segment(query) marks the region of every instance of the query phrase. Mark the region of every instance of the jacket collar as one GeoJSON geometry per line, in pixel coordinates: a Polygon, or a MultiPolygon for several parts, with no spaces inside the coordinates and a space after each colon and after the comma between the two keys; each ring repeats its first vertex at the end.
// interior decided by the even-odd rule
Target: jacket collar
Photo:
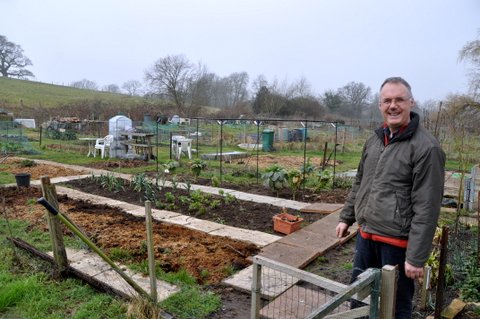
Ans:
{"type": "MultiPolygon", "coordinates": [[[[407,127],[396,135],[395,136],[391,141],[390,139],[390,143],[406,140],[411,138],[416,131],[419,125],[419,116],[416,112],[411,112],[410,115],[410,122],[409,122],[407,127]]],[[[375,130],[376,135],[383,141],[384,139],[384,126],[381,126],[375,130]]]]}

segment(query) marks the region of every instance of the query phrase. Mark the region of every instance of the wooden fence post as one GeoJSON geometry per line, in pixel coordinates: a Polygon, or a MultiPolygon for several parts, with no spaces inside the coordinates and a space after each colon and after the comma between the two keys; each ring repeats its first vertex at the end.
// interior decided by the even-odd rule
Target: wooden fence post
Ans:
{"type": "MultiPolygon", "coordinates": [[[[63,240],[62,229],[60,222],[51,213],[47,211],[46,217],[48,224],[54,258],[60,275],[62,275],[66,272],[68,265],[67,253],[66,252],[63,240]]],[[[55,186],[51,184],[49,176],[41,176],[41,185],[42,193],[43,197],[47,199],[50,204],[58,210],[59,208],[55,186]]]]}
{"type": "Polygon", "coordinates": [[[445,288],[444,283],[445,285],[445,272],[447,260],[448,248],[448,236],[449,230],[448,226],[443,226],[442,228],[440,256],[438,274],[437,288],[436,295],[434,317],[436,319],[441,319],[441,313],[443,306],[443,293],[445,288]]]}
{"type": "Polygon", "coordinates": [[[152,215],[151,206],[151,201],[147,200],[145,203],[145,208],[147,239],[148,261],[150,281],[150,291],[152,299],[156,303],[158,299],[157,294],[157,283],[156,279],[155,258],[153,236],[152,215]]]}
{"type": "Polygon", "coordinates": [[[424,309],[426,309],[429,295],[429,291],[432,272],[432,268],[429,266],[425,266],[424,269],[424,275],[422,285],[421,293],[420,298],[421,296],[419,308],[423,310],[424,309]]]}
{"type": "Polygon", "coordinates": [[[380,319],[393,319],[395,316],[395,309],[396,291],[398,272],[398,266],[386,265],[382,268],[381,277],[382,275],[381,286],[380,311],[380,319]]]}
{"type": "Polygon", "coordinates": [[[254,262],[253,265],[252,289],[251,306],[251,319],[258,319],[260,316],[259,311],[260,313],[261,291],[261,278],[262,266],[259,264],[254,262]]]}

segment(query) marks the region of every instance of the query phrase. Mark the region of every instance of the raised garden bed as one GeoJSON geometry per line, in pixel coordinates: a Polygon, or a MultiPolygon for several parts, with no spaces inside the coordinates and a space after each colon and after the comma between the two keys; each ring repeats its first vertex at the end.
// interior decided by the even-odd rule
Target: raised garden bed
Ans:
{"type": "MultiPolygon", "coordinates": [[[[224,196],[208,194],[185,189],[178,187],[174,189],[167,187],[155,190],[155,197],[159,200],[153,206],[182,214],[231,226],[270,233],[273,233],[273,217],[282,211],[281,207],[248,201],[240,200],[232,196],[224,196]]],[[[145,199],[143,192],[136,192],[131,184],[127,181],[121,180],[122,186],[116,192],[100,186],[100,182],[95,183],[90,177],[85,179],[73,180],[63,185],[85,192],[115,199],[120,199],[126,202],[142,206],[145,199]]],[[[289,209],[289,212],[294,214],[302,218],[305,225],[316,221],[322,218],[323,214],[311,213],[303,213],[289,209]]]]}

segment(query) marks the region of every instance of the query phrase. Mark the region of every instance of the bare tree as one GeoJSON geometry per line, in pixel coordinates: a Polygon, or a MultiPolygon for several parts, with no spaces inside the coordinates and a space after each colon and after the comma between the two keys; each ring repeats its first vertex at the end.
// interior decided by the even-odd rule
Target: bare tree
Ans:
{"type": "Polygon", "coordinates": [[[190,112],[195,108],[202,106],[209,105],[212,82],[211,80],[214,74],[208,72],[207,67],[201,63],[198,63],[196,67],[192,68],[190,75],[188,79],[187,88],[187,92],[186,92],[188,101],[190,102],[189,111],[190,112]]]}
{"type": "Polygon", "coordinates": [[[343,103],[343,98],[341,94],[337,91],[332,90],[329,90],[325,91],[322,97],[322,101],[325,106],[330,112],[339,114],[343,103]]]}
{"type": "Polygon", "coordinates": [[[158,60],[149,71],[146,72],[146,79],[157,92],[166,96],[172,100],[175,104],[179,113],[184,115],[185,111],[185,105],[193,69],[193,66],[184,55],[170,55],[158,60]]]}
{"type": "Polygon", "coordinates": [[[131,80],[126,82],[122,85],[122,88],[126,91],[128,95],[133,96],[138,94],[141,89],[142,85],[143,84],[139,81],[135,80],[131,80]]]}
{"type": "Polygon", "coordinates": [[[109,85],[105,85],[102,90],[107,92],[116,93],[120,93],[120,87],[116,84],[107,84],[109,85]]]}
{"type": "Polygon", "coordinates": [[[368,104],[371,98],[371,89],[362,83],[355,82],[351,82],[338,90],[346,104],[344,110],[343,110],[346,115],[353,111],[356,117],[360,117],[368,104]]]}
{"type": "MultiPolygon", "coordinates": [[[[473,68],[470,71],[470,90],[474,97],[474,98],[478,99],[480,96],[480,38],[469,42],[460,50],[459,55],[459,61],[469,61],[473,64],[473,68]]],[[[480,30],[479,35],[480,37],[480,30]]]]}
{"type": "Polygon", "coordinates": [[[239,73],[233,73],[227,77],[228,84],[231,90],[231,107],[235,106],[239,103],[244,102],[248,97],[248,92],[247,87],[248,89],[249,75],[245,72],[241,72],[239,73]]]}
{"type": "Polygon", "coordinates": [[[306,78],[302,76],[302,77],[291,84],[285,83],[284,96],[290,99],[295,98],[310,98],[312,97],[311,90],[311,86],[307,79],[306,78]]]}
{"type": "Polygon", "coordinates": [[[93,81],[85,79],[81,79],[83,80],[73,82],[69,85],[72,87],[81,89],[98,90],[98,85],[93,81]]]}
{"type": "Polygon", "coordinates": [[[23,54],[23,50],[21,46],[7,40],[6,36],[0,35],[0,74],[4,77],[13,77],[17,78],[24,79],[28,77],[34,77],[34,74],[30,71],[25,68],[28,66],[33,65],[30,59],[23,54]]]}

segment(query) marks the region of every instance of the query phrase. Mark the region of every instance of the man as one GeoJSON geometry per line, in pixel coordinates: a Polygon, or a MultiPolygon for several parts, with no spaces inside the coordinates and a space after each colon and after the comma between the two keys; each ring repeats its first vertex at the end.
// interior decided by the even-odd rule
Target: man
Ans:
{"type": "Polygon", "coordinates": [[[445,155],[436,139],[420,125],[419,115],[411,111],[415,104],[410,86],[402,77],[392,77],[385,80],[380,89],[379,108],[384,120],[384,125],[375,130],[375,134],[368,139],[364,146],[355,182],[340,215],[340,221],[336,228],[336,236],[341,237],[346,235],[349,227],[356,221],[360,227],[357,235],[352,282],[369,267],[380,268],[386,265],[399,265],[399,275],[396,302],[396,318],[412,318],[412,302],[414,291],[414,279],[423,278],[423,266],[428,258],[440,210],[443,195],[445,155]]]}

